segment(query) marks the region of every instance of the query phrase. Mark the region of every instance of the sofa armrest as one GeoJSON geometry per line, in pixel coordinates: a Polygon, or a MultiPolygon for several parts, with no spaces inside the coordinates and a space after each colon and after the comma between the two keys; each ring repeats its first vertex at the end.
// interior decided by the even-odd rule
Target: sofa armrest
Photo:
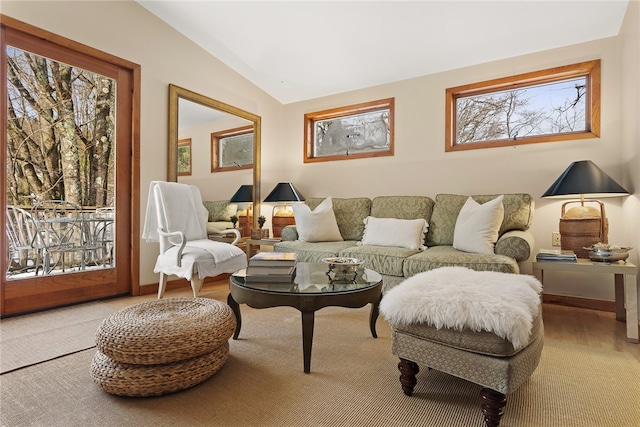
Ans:
{"type": "Polygon", "coordinates": [[[524,262],[531,256],[534,246],[534,237],[529,231],[513,230],[505,233],[501,236],[499,238],[495,245],[495,254],[504,255],[513,258],[518,262],[524,262]]]}
{"type": "Polygon", "coordinates": [[[284,227],[281,232],[281,239],[284,241],[294,241],[298,240],[298,236],[297,229],[295,225],[289,225],[285,227],[284,227]]]}

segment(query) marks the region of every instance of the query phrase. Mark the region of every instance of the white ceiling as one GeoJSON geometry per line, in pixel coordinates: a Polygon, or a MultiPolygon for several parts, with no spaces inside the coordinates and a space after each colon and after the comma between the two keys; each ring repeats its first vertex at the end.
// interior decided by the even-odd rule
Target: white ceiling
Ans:
{"type": "Polygon", "coordinates": [[[315,98],[506,58],[617,35],[629,0],[556,0],[383,1],[171,1],[136,0],[141,5],[284,104],[315,98]]]}

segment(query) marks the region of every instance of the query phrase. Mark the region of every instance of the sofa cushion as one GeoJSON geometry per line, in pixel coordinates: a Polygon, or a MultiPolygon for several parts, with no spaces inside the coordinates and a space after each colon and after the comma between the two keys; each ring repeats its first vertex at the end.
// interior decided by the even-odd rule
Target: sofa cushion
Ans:
{"type": "Polygon", "coordinates": [[[297,260],[301,262],[321,262],[323,258],[334,257],[339,256],[340,252],[347,248],[356,246],[356,241],[322,242],[313,243],[296,240],[297,241],[284,241],[274,244],[274,250],[280,252],[295,252],[297,255],[297,260]]]}
{"type": "MultiPolygon", "coordinates": [[[[461,209],[468,197],[464,195],[444,194],[438,194],[436,199],[427,235],[427,246],[452,245],[456,220],[461,209]]],[[[504,195],[503,203],[504,209],[504,218],[500,228],[499,235],[511,230],[528,230],[532,222],[535,204],[531,194],[513,193],[504,195]]],[[[482,204],[494,199],[500,194],[492,195],[476,195],[472,196],[475,201],[482,204]]]]}
{"type": "Polygon", "coordinates": [[[514,259],[507,256],[494,254],[480,254],[463,252],[456,249],[451,246],[434,246],[413,255],[406,259],[403,265],[403,275],[407,278],[422,272],[445,266],[458,266],[465,267],[480,271],[498,271],[508,273],[520,273],[518,263],[514,259]]]}
{"type": "Polygon", "coordinates": [[[203,203],[205,207],[208,211],[208,222],[217,222],[219,221],[230,222],[232,216],[237,214],[238,205],[231,203],[227,200],[222,200],[218,201],[204,201],[203,203]]]}
{"type": "Polygon", "coordinates": [[[358,245],[374,245],[381,246],[400,247],[417,250],[421,250],[425,249],[424,243],[428,225],[424,218],[414,219],[380,218],[370,216],[364,219],[365,226],[365,230],[362,241],[358,245]]]}
{"type": "Polygon", "coordinates": [[[372,199],[371,212],[371,216],[382,218],[392,218],[407,219],[424,218],[428,223],[430,222],[435,202],[431,198],[424,196],[379,196],[372,199]]]}
{"type": "Polygon", "coordinates": [[[501,195],[495,199],[485,203],[481,204],[469,197],[460,211],[455,225],[453,247],[459,250],[467,252],[490,254],[494,253],[494,246],[499,237],[498,233],[504,217],[503,196],[501,195]]]}
{"type": "MultiPolygon", "coordinates": [[[[364,232],[364,225],[363,220],[371,214],[371,199],[362,197],[363,198],[332,198],[333,208],[335,216],[341,235],[344,240],[361,240],[364,232]]],[[[325,198],[309,198],[305,202],[312,210],[322,202],[325,198]]]]}
{"type": "Polygon", "coordinates": [[[406,258],[420,251],[397,247],[371,246],[353,246],[340,251],[339,256],[344,257],[350,257],[357,258],[364,261],[364,267],[372,269],[384,275],[399,276],[403,276],[403,264],[406,258]]]}
{"type": "Polygon", "coordinates": [[[327,198],[312,210],[309,206],[303,203],[296,203],[292,204],[299,240],[307,242],[323,242],[342,241],[343,239],[338,228],[333,209],[331,196],[327,198]]]}

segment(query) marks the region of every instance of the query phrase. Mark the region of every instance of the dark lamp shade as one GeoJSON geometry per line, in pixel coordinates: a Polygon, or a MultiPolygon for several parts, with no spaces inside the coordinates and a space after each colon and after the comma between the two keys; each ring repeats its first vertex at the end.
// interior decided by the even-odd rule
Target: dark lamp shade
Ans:
{"type": "Polygon", "coordinates": [[[233,203],[238,203],[253,202],[253,185],[242,185],[230,199],[229,201],[233,203]]]}
{"type": "Polygon", "coordinates": [[[291,202],[304,201],[305,199],[303,195],[290,183],[286,182],[282,182],[277,184],[274,188],[264,200],[264,202],[291,202]]]}
{"type": "Polygon", "coordinates": [[[590,160],[573,162],[541,197],[546,198],[574,198],[577,196],[588,198],[594,198],[615,197],[627,195],[630,193],[604,172],[590,160]]]}

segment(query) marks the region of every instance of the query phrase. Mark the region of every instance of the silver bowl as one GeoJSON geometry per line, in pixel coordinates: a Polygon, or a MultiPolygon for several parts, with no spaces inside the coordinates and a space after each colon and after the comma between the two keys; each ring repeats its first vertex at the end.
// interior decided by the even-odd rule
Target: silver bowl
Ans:
{"type": "Polygon", "coordinates": [[[586,247],[583,249],[588,250],[588,256],[590,260],[598,262],[608,262],[625,261],[629,255],[629,251],[633,248],[627,247],[605,248],[598,247],[592,246],[590,247],[586,247]]]}
{"type": "Polygon", "coordinates": [[[343,274],[354,273],[360,265],[361,265],[365,262],[356,258],[340,257],[331,257],[322,259],[322,262],[329,264],[329,271],[339,274],[343,274]]]}

